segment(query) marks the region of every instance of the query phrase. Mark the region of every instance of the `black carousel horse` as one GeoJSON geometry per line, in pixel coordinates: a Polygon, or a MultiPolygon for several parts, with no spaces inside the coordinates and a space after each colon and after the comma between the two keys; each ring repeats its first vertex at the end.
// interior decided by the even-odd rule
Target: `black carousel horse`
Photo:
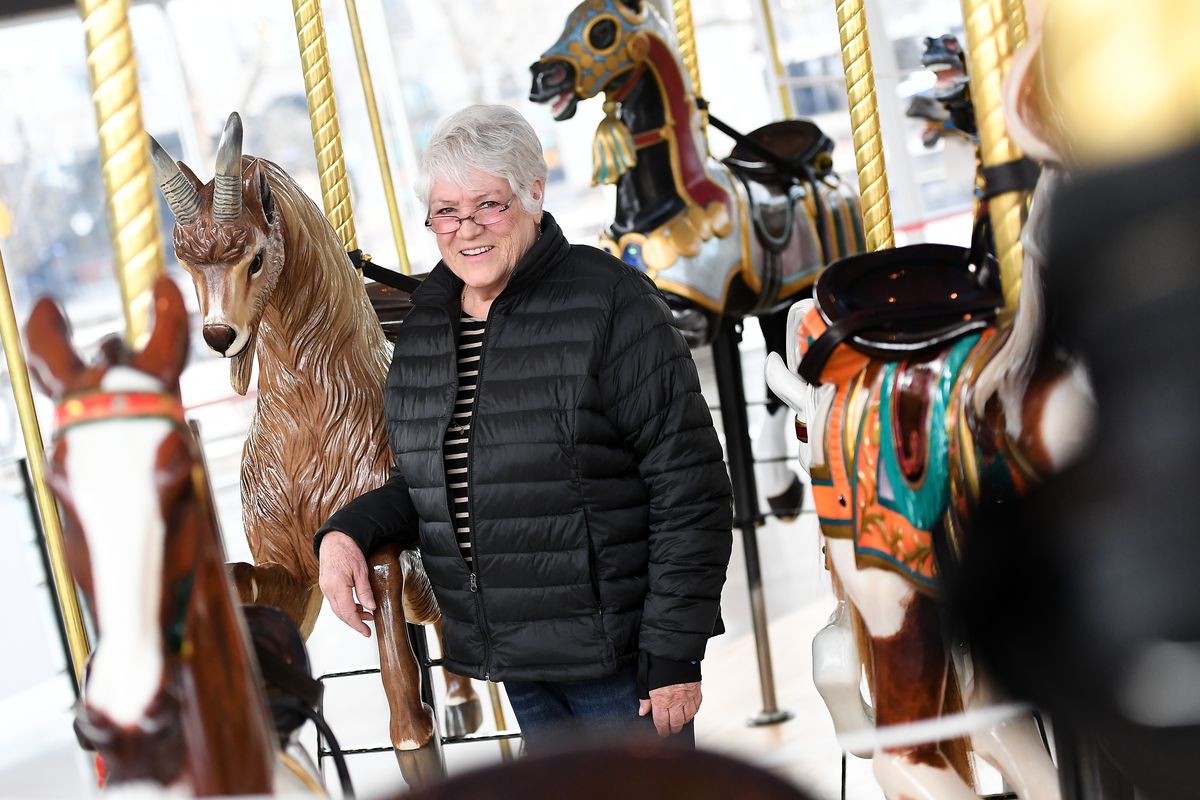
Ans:
{"type": "MultiPolygon", "coordinates": [[[[606,116],[596,132],[593,182],[617,184],[616,218],[601,236],[600,247],[646,273],[665,294],[682,333],[693,347],[715,342],[722,328],[732,337],[737,320],[758,315],[768,350],[784,350],[787,308],[809,288],[824,264],[866,248],[858,197],[832,173],[832,142],[813,123],[799,119],[773,123],[742,138],[728,159],[711,158],[704,124],[709,121],[731,133],[721,122],[710,119],[681,62],[672,29],[651,4],[640,0],[587,0],[572,10],[560,39],[532,66],[531,101],[550,104],[556,120],[573,117],[578,102],[604,92],[606,116]]],[[[758,438],[759,482],[777,513],[800,506],[799,482],[779,458],[789,417],[785,407],[768,391],[768,418],[758,438]]],[[[718,366],[718,382],[742,384],[718,366]]]]}

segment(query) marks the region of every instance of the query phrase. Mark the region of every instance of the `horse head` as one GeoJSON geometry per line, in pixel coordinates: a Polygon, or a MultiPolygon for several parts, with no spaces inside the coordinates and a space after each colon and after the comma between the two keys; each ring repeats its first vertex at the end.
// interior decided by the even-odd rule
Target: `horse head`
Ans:
{"type": "Polygon", "coordinates": [[[195,284],[203,319],[203,338],[210,349],[219,356],[234,359],[231,371],[235,388],[243,394],[249,379],[258,324],[283,271],[285,256],[283,228],[270,187],[265,163],[255,158],[242,156],[242,124],[236,111],[229,116],[217,151],[215,177],[203,185],[189,167],[173,158],[151,137],[152,155],[158,184],[176,219],[173,237],[176,256],[195,284]]]}
{"type": "Polygon", "coordinates": [[[32,374],[39,385],[56,403],[56,426],[47,463],[47,480],[63,509],[67,560],[92,609],[100,640],[89,663],[77,725],[78,733],[105,757],[113,782],[149,780],[166,785],[177,780],[185,761],[178,698],[169,690],[172,656],[180,647],[178,632],[186,609],[196,535],[194,526],[180,524],[180,501],[191,489],[197,458],[184,424],[178,381],[187,356],[187,318],[181,295],[171,280],[161,276],[154,288],[154,326],[145,348],[135,353],[116,337],[105,341],[95,362],[87,366],[72,349],[67,322],[52,301],[43,298],[35,307],[26,328],[32,374]]]}
{"type": "Polygon", "coordinates": [[[556,120],[566,120],[574,115],[578,101],[592,98],[602,92],[614,93],[624,86],[648,56],[647,36],[653,35],[669,43],[673,41],[669,26],[651,4],[642,0],[585,0],[570,13],[560,38],[531,66],[532,80],[530,99],[538,104],[553,101],[552,112],[556,120]]]}

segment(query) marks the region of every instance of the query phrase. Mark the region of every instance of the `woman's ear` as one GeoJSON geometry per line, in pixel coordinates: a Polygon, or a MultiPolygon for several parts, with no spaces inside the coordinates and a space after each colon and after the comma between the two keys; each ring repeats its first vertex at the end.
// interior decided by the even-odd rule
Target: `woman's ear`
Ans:
{"type": "Polygon", "coordinates": [[[542,179],[536,179],[530,188],[530,195],[538,204],[538,210],[535,216],[536,221],[541,224],[544,207],[544,183],[542,179]]]}

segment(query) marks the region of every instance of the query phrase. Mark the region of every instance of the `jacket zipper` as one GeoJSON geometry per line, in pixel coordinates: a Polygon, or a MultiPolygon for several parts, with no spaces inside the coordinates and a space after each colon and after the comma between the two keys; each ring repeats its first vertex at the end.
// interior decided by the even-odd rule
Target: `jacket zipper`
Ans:
{"type": "Polygon", "coordinates": [[[483,604],[482,593],[475,570],[478,563],[479,555],[476,538],[476,519],[473,500],[473,450],[476,439],[474,412],[478,410],[478,402],[481,395],[486,348],[494,318],[485,325],[480,347],[480,356],[473,409],[471,418],[472,434],[468,442],[467,457],[468,509],[469,519],[471,523],[469,535],[472,555],[472,565],[469,578],[470,591],[475,595],[477,611],[484,642],[484,659],[483,668],[485,681],[490,681],[490,636],[483,604]]]}

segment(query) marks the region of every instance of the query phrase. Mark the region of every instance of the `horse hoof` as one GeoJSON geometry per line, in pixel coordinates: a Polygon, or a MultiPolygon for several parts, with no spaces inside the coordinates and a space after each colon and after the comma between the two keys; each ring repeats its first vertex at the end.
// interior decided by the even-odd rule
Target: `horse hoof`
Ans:
{"type": "Polygon", "coordinates": [[[458,738],[478,730],[482,723],[482,705],[478,697],[458,703],[447,705],[444,710],[445,714],[446,734],[448,738],[458,738]]]}
{"type": "Polygon", "coordinates": [[[782,493],[766,498],[772,514],[783,522],[793,522],[799,515],[803,507],[803,500],[804,496],[803,485],[798,476],[793,474],[791,483],[782,493]]]}
{"type": "Polygon", "coordinates": [[[446,778],[446,771],[441,739],[435,734],[427,744],[420,748],[408,750],[395,749],[394,751],[403,779],[412,790],[437,783],[446,778]]]}

